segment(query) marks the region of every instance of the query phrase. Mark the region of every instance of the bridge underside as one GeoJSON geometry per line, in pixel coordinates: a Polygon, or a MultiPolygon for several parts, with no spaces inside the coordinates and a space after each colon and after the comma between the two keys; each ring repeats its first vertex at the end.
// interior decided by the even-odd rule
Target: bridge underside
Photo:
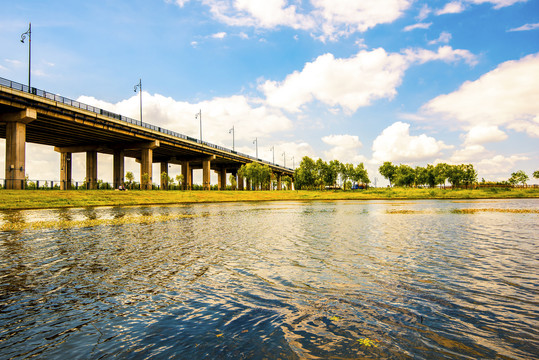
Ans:
{"type": "MultiPolygon", "coordinates": [[[[51,146],[61,154],[61,187],[68,189],[71,183],[71,154],[83,152],[87,154],[87,181],[91,189],[97,186],[97,152],[114,156],[114,187],[124,184],[124,157],[136,158],[141,165],[141,186],[151,189],[152,177],[152,163],[161,163],[161,172],[168,172],[168,164],[182,165],[185,188],[192,187],[192,169],[203,169],[203,188],[210,189],[210,170],[217,171],[219,179],[219,188],[226,188],[226,173],[236,174],[240,166],[253,161],[229,150],[198,142],[194,139],[185,139],[164,133],[161,128],[150,129],[30,94],[0,86],[0,138],[6,138],[6,187],[14,189],[24,188],[25,142],[51,146]]],[[[273,166],[272,170],[277,176],[279,189],[281,175],[294,175],[289,169],[273,166]]],[[[238,179],[238,188],[243,188],[243,179],[238,179]]],[[[166,188],[167,184],[162,184],[162,188],[166,188]]]]}

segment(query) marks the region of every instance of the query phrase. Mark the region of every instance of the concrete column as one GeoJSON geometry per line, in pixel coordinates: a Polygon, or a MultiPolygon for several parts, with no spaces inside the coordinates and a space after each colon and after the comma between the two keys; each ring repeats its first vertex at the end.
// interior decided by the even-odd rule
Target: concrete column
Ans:
{"type": "Polygon", "coordinates": [[[184,180],[183,190],[191,190],[192,186],[192,169],[190,168],[190,164],[188,161],[184,161],[181,165],[182,169],[182,173],[184,180]]]}
{"type": "Polygon", "coordinates": [[[226,190],[227,176],[226,168],[222,168],[219,173],[220,175],[220,179],[219,184],[220,190],[226,190]]]}
{"type": "Polygon", "coordinates": [[[60,152],[60,181],[61,179],[60,188],[62,190],[70,190],[72,181],[72,153],[66,152],[60,152]]]}
{"type": "Polygon", "coordinates": [[[211,175],[210,172],[211,161],[208,159],[204,160],[203,161],[203,189],[206,190],[211,190],[210,175],[211,175]]]}
{"type": "Polygon", "coordinates": [[[160,188],[163,190],[168,190],[168,162],[161,162],[160,165],[160,188]],[[167,177],[166,179],[163,179],[163,173],[166,173],[167,177]]]}
{"type": "Polygon", "coordinates": [[[282,190],[282,175],[281,173],[277,173],[276,175],[277,179],[277,190],[282,190]]]}
{"type": "Polygon", "coordinates": [[[90,151],[86,152],[86,178],[88,189],[97,189],[97,151],[90,151]]]}
{"type": "Polygon", "coordinates": [[[140,172],[141,178],[140,182],[141,186],[141,189],[146,190],[152,190],[152,174],[153,154],[153,150],[150,148],[142,148],[141,151],[141,174],[140,172]],[[147,176],[147,179],[144,178],[147,176]]]}
{"type": "Polygon", "coordinates": [[[25,154],[26,132],[26,125],[37,118],[37,113],[35,109],[28,108],[24,110],[16,113],[11,113],[0,115],[0,122],[6,122],[6,148],[5,177],[6,181],[5,185],[7,189],[24,189],[25,171],[25,154]]]}
{"type": "Polygon", "coordinates": [[[238,174],[237,177],[237,189],[240,190],[244,190],[244,178],[238,174]]]}
{"type": "Polygon", "coordinates": [[[252,190],[251,188],[251,184],[250,180],[247,179],[246,182],[246,186],[247,190],[252,190]]]}
{"type": "Polygon", "coordinates": [[[116,149],[118,150],[114,150],[113,159],[113,184],[115,189],[117,189],[121,186],[124,186],[124,172],[125,174],[124,150],[116,149]]]}

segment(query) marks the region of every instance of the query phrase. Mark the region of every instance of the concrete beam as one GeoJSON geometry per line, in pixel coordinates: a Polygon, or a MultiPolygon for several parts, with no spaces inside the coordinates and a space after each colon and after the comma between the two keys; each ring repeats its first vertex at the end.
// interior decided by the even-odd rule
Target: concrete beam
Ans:
{"type": "Polygon", "coordinates": [[[11,113],[0,114],[0,123],[10,123],[14,122],[27,124],[37,119],[37,111],[31,108],[27,108],[22,111],[11,113]]]}

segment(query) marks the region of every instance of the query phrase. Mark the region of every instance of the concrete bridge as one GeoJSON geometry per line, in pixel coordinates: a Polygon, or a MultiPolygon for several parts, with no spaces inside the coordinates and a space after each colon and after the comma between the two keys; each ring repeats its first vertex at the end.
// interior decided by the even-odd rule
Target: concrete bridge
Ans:
{"type": "MultiPolygon", "coordinates": [[[[177,164],[181,166],[185,189],[191,189],[194,169],[203,169],[203,188],[210,190],[210,171],[214,170],[218,175],[218,189],[226,189],[226,174],[230,173],[237,177],[238,189],[244,190],[244,179],[238,176],[238,170],[242,165],[254,162],[268,165],[276,176],[278,190],[282,188],[281,183],[282,175],[294,176],[293,170],[168,130],[136,120],[34,88],[30,89],[26,86],[0,77],[0,137],[6,139],[6,156],[5,167],[6,189],[23,189],[25,176],[25,146],[26,142],[52,146],[60,155],[60,189],[71,189],[72,177],[72,153],[86,152],[86,178],[90,189],[97,189],[97,153],[113,154],[113,183],[115,188],[124,184],[124,157],[136,158],[140,164],[141,188],[151,189],[152,179],[152,163],[160,163],[161,173],[168,173],[168,164],[177,164]]],[[[161,188],[167,188],[167,184],[162,184],[161,188]]]]}

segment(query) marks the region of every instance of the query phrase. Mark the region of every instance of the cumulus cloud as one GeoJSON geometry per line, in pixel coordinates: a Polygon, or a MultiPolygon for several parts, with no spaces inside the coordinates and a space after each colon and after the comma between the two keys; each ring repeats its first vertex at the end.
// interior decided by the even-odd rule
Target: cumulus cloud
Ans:
{"type": "Polygon", "coordinates": [[[474,166],[477,170],[478,174],[483,177],[487,179],[502,180],[507,180],[508,176],[506,175],[515,170],[515,166],[518,162],[522,161],[529,160],[529,158],[525,156],[517,155],[506,156],[500,155],[496,155],[490,158],[486,158],[478,162],[474,162],[474,166]]]}
{"type": "Polygon", "coordinates": [[[457,120],[465,127],[471,127],[479,125],[501,126],[518,131],[523,131],[534,137],[539,137],[539,85],[539,52],[525,57],[516,61],[508,61],[501,64],[495,69],[483,75],[477,80],[464,82],[459,89],[452,93],[435,97],[421,108],[424,113],[437,116],[449,121],[457,120]]]}
{"type": "MultiPolygon", "coordinates": [[[[473,145],[468,145],[463,148],[455,151],[450,157],[448,162],[453,164],[474,163],[479,159],[486,157],[488,157],[489,153],[482,145],[475,144],[473,145]]],[[[489,157],[492,158],[492,156],[489,157]]]]}
{"type": "Polygon", "coordinates": [[[465,10],[465,6],[463,5],[461,1],[454,1],[447,3],[443,8],[437,11],[436,10],[436,15],[451,14],[460,13],[464,11],[465,10]]]}
{"type": "MultiPolygon", "coordinates": [[[[202,0],[202,3],[209,7],[214,18],[230,26],[247,26],[259,28],[272,29],[282,26],[311,31],[315,37],[324,41],[328,40],[335,40],[339,37],[349,35],[355,32],[363,32],[379,24],[390,23],[399,18],[410,6],[413,0],[342,0],[338,1],[330,0],[312,0],[310,9],[306,10],[301,6],[301,2],[284,0],[202,0]]],[[[190,0],[177,0],[176,3],[181,7],[190,0]]]]}
{"type": "Polygon", "coordinates": [[[507,134],[499,129],[498,126],[492,125],[479,125],[471,128],[465,136],[464,144],[470,145],[474,145],[492,142],[498,142],[507,139],[507,134]]]}
{"type": "Polygon", "coordinates": [[[405,70],[415,63],[421,64],[430,61],[439,60],[449,62],[454,62],[462,59],[471,64],[475,63],[475,56],[466,50],[453,49],[449,46],[442,46],[435,52],[424,49],[406,49],[403,54],[395,53],[388,53],[382,48],[371,50],[362,50],[350,58],[336,58],[331,54],[325,54],[320,56],[312,62],[307,63],[301,71],[297,71],[287,76],[282,82],[267,80],[258,87],[266,96],[267,103],[273,106],[285,109],[291,112],[299,112],[304,104],[317,100],[333,107],[339,106],[347,112],[354,112],[360,107],[369,105],[375,100],[384,98],[389,99],[393,98],[397,93],[396,88],[401,84],[405,70]]]}
{"type": "Polygon", "coordinates": [[[217,32],[219,33],[212,34],[211,37],[217,39],[224,39],[227,35],[227,33],[225,32],[217,32]]]}
{"type": "Polygon", "coordinates": [[[447,43],[451,40],[452,36],[450,33],[446,32],[442,32],[438,38],[434,40],[428,42],[429,45],[434,45],[440,43],[447,43]]]}
{"type": "MultiPolygon", "coordinates": [[[[203,140],[230,148],[230,136],[228,132],[233,125],[237,129],[235,135],[236,141],[247,140],[257,136],[267,136],[273,133],[289,130],[292,126],[292,122],[278,110],[261,105],[259,99],[252,99],[239,95],[228,97],[219,97],[197,103],[191,103],[175,100],[170,97],[143,92],[143,121],[199,139],[200,123],[195,118],[195,113],[202,109],[202,120],[203,140]]],[[[90,97],[83,96],[76,99],[78,101],[130,117],[139,119],[139,99],[137,94],[129,99],[113,104],[90,97]]]]}
{"type": "Polygon", "coordinates": [[[424,134],[418,136],[410,135],[409,129],[411,124],[400,122],[396,122],[385,129],[374,141],[372,146],[373,154],[373,160],[378,161],[403,161],[415,161],[432,159],[440,155],[443,150],[452,147],[424,134]]]}
{"type": "Polygon", "coordinates": [[[362,146],[362,144],[357,136],[353,135],[330,135],[322,138],[322,141],[333,147],[329,150],[324,152],[324,158],[328,161],[337,159],[338,160],[345,163],[357,163],[364,162],[368,159],[358,153],[358,151],[362,146]]]}

